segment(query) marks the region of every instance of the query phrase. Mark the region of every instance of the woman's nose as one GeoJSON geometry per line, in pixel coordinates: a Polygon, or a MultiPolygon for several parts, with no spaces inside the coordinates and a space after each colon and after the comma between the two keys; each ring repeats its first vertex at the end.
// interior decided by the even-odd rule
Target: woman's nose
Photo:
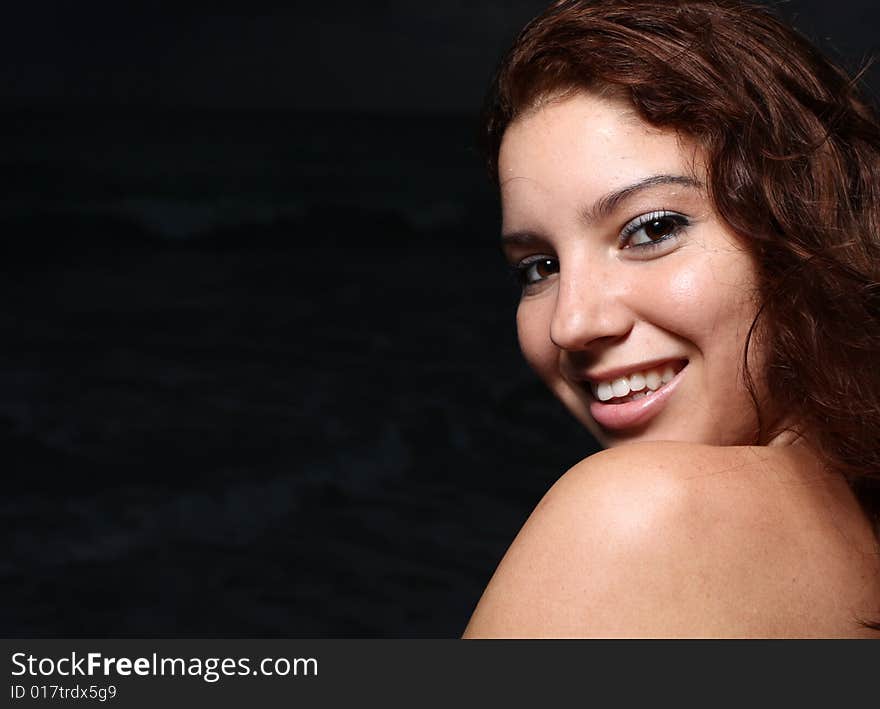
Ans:
{"type": "Polygon", "coordinates": [[[615,287],[599,274],[590,275],[579,269],[573,273],[560,272],[556,295],[556,301],[550,325],[550,338],[555,345],[563,350],[578,351],[590,348],[594,343],[622,337],[632,329],[633,315],[615,287]]]}

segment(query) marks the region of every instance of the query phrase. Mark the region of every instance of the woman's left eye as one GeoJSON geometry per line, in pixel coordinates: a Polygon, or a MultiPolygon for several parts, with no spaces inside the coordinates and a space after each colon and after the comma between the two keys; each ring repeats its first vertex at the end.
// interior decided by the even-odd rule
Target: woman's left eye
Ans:
{"type": "Polygon", "coordinates": [[[623,248],[651,247],[676,236],[682,229],[690,224],[689,218],[679,213],[668,211],[655,211],[635,218],[625,226],[621,232],[620,239],[623,248]]]}

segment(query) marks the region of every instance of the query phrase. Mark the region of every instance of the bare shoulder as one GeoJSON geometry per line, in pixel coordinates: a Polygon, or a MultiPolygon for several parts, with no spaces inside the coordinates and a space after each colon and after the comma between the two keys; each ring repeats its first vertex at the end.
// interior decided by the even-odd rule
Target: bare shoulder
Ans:
{"type": "Polygon", "coordinates": [[[564,474],[537,506],[498,567],[465,632],[465,637],[770,637],[871,635],[858,621],[880,619],[880,575],[874,538],[844,484],[785,452],[744,447],[731,448],[676,442],[627,444],[589,457],[564,474]]]}

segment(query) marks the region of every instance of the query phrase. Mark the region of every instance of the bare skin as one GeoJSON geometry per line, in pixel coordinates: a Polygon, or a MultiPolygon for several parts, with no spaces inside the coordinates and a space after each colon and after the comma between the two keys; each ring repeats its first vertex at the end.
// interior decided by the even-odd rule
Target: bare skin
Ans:
{"type": "MultiPolygon", "coordinates": [[[[486,589],[463,636],[468,637],[877,637],[859,622],[880,620],[880,562],[876,537],[844,479],[827,470],[805,439],[796,435],[797,417],[773,421],[782,432],[765,446],[752,446],[756,414],[743,384],[742,357],[746,334],[757,310],[757,274],[752,257],[715,212],[705,188],[704,155],[684,137],[646,125],[621,101],[579,93],[548,103],[515,121],[506,131],[499,156],[505,255],[521,273],[524,289],[517,316],[518,337],[525,359],[570,412],[609,449],[582,461],[559,480],[539,504],[511,546],[486,589]],[[669,368],[663,382],[644,384],[669,368]]],[[[752,372],[764,371],[760,341],[750,351],[752,372]]]]}
{"type": "Polygon", "coordinates": [[[877,637],[859,621],[880,618],[880,567],[874,535],[845,482],[820,468],[811,453],[790,448],[720,447],[689,443],[649,442],[611,449],[587,459],[565,474],[538,505],[505,556],[481,598],[463,637],[553,638],[688,637],[717,638],[877,637]]]}

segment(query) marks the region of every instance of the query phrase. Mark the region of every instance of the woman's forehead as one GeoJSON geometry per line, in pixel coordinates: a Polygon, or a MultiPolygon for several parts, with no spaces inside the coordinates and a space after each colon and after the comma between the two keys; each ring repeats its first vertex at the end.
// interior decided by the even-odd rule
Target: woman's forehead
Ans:
{"type": "Polygon", "coordinates": [[[498,176],[503,199],[513,197],[515,193],[536,190],[558,193],[577,192],[583,197],[597,196],[658,175],[679,175],[703,184],[706,171],[703,153],[694,141],[674,131],[659,129],[644,122],[627,102],[581,93],[550,103],[512,123],[504,135],[499,155],[498,176]]]}

